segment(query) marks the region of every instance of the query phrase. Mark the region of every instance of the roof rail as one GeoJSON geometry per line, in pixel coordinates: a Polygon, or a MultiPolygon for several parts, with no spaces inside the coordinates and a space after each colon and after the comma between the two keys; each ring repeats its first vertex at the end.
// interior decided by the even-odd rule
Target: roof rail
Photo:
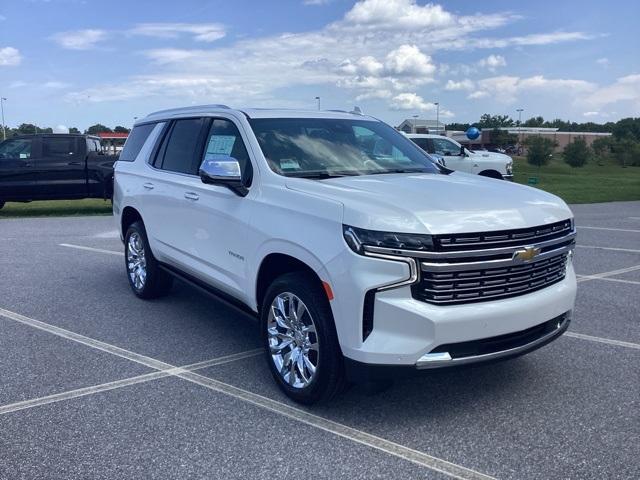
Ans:
{"type": "Polygon", "coordinates": [[[150,117],[160,115],[165,115],[173,113],[177,114],[190,112],[199,111],[210,109],[230,109],[230,107],[226,105],[222,104],[208,104],[206,105],[202,105],[186,107],[182,107],[162,110],[153,112],[147,116],[150,117]]]}

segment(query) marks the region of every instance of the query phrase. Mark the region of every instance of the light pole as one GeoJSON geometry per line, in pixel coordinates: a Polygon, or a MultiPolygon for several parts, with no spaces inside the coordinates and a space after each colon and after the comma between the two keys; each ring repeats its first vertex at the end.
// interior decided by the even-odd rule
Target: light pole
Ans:
{"type": "Polygon", "coordinates": [[[520,108],[516,110],[518,113],[518,140],[520,144],[522,143],[521,134],[521,115],[524,109],[520,108]]]}
{"type": "Polygon", "coordinates": [[[438,133],[440,133],[439,124],[439,102],[435,102],[435,104],[437,111],[436,126],[437,131],[438,129],[438,133]]]}
{"type": "Polygon", "coordinates": [[[2,127],[3,141],[6,140],[6,135],[4,113],[3,102],[7,100],[8,99],[4,97],[0,97],[0,108],[2,115],[2,127]]]}
{"type": "Polygon", "coordinates": [[[317,106],[319,112],[321,108],[321,101],[320,96],[316,96],[315,98],[317,101],[317,106]]]}
{"type": "Polygon", "coordinates": [[[414,118],[413,131],[413,133],[417,133],[417,120],[419,116],[420,115],[413,115],[412,117],[414,118]]]}

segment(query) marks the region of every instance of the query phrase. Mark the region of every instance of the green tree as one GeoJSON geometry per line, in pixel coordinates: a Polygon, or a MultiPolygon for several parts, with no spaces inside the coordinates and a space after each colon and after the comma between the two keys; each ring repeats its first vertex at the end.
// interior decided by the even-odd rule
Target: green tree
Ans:
{"type": "Polygon", "coordinates": [[[556,145],[556,143],[550,139],[538,136],[533,136],[526,139],[524,143],[527,149],[527,160],[529,164],[540,167],[548,163],[553,153],[553,150],[556,145]]]}
{"type": "Polygon", "coordinates": [[[477,127],[481,129],[490,129],[502,127],[510,127],[515,125],[515,122],[507,115],[493,115],[486,113],[481,116],[479,122],[473,124],[477,127]]]}
{"type": "Polygon", "coordinates": [[[28,123],[24,123],[20,125],[19,125],[17,129],[17,135],[32,134],[41,132],[43,131],[36,126],[36,125],[28,123]]]}
{"type": "Polygon", "coordinates": [[[70,127],[69,129],[69,133],[78,134],[80,133],[80,130],[76,127],[70,127]]]}
{"type": "Polygon", "coordinates": [[[517,143],[518,139],[518,135],[509,133],[507,130],[503,130],[498,128],[494,128],[491,132],[490,139],[493,144],[499,147],[505,147],[509,145],[513,145],[517,143]]]}
{"type": "Polygon", "coordinates": [[[625,118],[618,121],[613,128],[613,134],[616,139],[630,138],[640,142],[640,118],[625,118]]]}
{"type": "Polygon", "coordinates": [[[588,162],[592,155],[592,152],[584,139],[580,137],[577,137],[563,149],[563,155],[564,161],[572,167],[576,168],[578,167],[582,167],[588,162]]]}
{"type": "Polygon", "coordinates": [[[127,128],[122,126],[116,126],[113,131],[116,133],[129,133],[130,131],[131,130],[127,128]]]}
{"type": "Polygon", "coordinates": [[[85,134],[90,134],[94,135],[100,132],[107,132],[111,133],[113,131],[112,130],[104,125],[100,124],[96,124],[91,126],[86,130],[85,129],[85,134]]]}
{"type": "Polygon", "coordinates": [[[623,167],[631,165],[634,166],[640,166],[640,143],[629,136],[628,136],[619,140],[615,140],[612,146],[612,151],[614,156],[623,167]]]}
{"type": "Polygon", "coordinates": [[[542,127],[545,123],[544,118],[541,116],[536,116],[538,117],[533,117],[523,122],[523,126],[530,127],[542,127]]]}

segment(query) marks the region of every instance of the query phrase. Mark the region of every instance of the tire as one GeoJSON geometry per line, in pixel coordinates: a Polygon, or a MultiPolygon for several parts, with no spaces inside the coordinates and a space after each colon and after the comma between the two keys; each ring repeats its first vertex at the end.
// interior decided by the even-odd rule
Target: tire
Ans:
{"type": "Polygon", "coordinates": [[[328,401],[344,389],[345,383],[344,363],[330,306],[325,291],[313,275],[302,272],[294,272],[280,276],[269,286],[262,304],[260,323],[261,334],[267,362],[277,384],[288,397],[297,402],[308,405],[328,401]],[[299,318],[289,308],[293,302],[293,309],[303,313],[299,318]],[[315,367],[315,372],[311,372],[309,363],[315,367]],[[300,301],[305,310],[300,310],[300,301]],[[293,356],[299,361],[290,361],[293,356]],[[288,314],[282,316],[282,309],[288,314]],[[290,340],[289,344],[283,347],[290,340]]]}
{"type": "Polygon", "coordinates": [[[162,270],[151,251],[144,226],[142,222],[138,221],[129,226],[125,235],[125,266],[129,283],[134,294],[140,298],[147,299],[157,298],[167,295],[171,288],[173,281],[173,277],[168,273],[162,270]]]}
{"type": "Polygon", "coordinates": [[[4,207],[5,203],[4,201],[0,200],[0,209],[2,209],[4,207]]]}

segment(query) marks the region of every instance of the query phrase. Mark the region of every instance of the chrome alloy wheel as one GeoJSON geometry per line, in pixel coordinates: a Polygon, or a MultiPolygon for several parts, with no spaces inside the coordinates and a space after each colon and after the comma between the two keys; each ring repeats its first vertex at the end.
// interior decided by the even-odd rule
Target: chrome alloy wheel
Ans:
{"type": "Polygon", "coordinates": [[[294,388],[303,388],[309,385],[313,380],[317,370],[319,357],[318,338],[314,322],[306,306],[301,299],[292,293],[284,292],[275,297],[270,307],[267,324],[268,343],[272,360],[283,381],[294,388]]]}
{"type": "Polygon", "coordinates": [[[133,285],[138,290],[142,289],[145,285],[147,272],[146,264],[146,260],[143,241],[139,234],[140,233],[133,231],[129,237],[126,250],[127,264],[127,270],[133,285]]]}

